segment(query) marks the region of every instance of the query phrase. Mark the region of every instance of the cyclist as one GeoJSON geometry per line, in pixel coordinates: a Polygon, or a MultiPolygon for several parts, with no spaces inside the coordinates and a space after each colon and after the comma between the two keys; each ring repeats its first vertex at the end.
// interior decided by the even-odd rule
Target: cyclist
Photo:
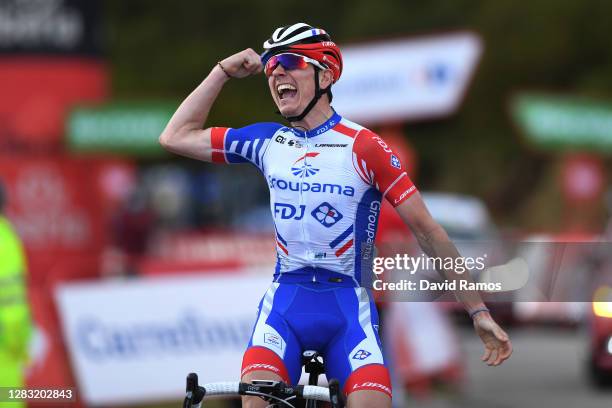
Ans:
{"type": "MultiPolygon", "coordinates": [[[[160,136],[160,143],[169,151],[200,160],[218,163],[251,163],[259,169],[267,180],[276,232],[277,263],[273,282],[260,303],[259,312],[249,345],[243,357],[242,380],[273,379],[295,384],[299,379],[301,351],[314,348],[323,354],[328,378],[338,378],[350,407],[391,407],[391,385],[380,347],[377,314],[368,290],[359,286],[363,272],[367,274],[381,201],[384,197],[394,206],[428,255],[438,257],[459,256],[444,230],[432,219],[398,157],[382,139],[367,129],[342,117],[333,110],[331,86],[340,78],[343,66],[340,50],[324,30],[299,23],[276,29],[266,42],[261,56],[249,48],[219,61],[206,78],[181,104],[160,136]],[[212,127],[202,129],[211,108],[227,80],[258,74],[264,70],[271,94],[280,114],[291,124],[259,123],[240,128],[212,127]]],[[[484,360],[491,365],[498,365],[508,358],[512,349],[508,336],[493,320],[476,292],[463,292],[456,295],[473,317],[475,329],[485,344],[484,360]]],[[[249,407],[265,406],[264,401],[247,396],[242,402],[249,407]]],[[[448,278],[455,279],[454,271],[441,271],[448,278]]]]}

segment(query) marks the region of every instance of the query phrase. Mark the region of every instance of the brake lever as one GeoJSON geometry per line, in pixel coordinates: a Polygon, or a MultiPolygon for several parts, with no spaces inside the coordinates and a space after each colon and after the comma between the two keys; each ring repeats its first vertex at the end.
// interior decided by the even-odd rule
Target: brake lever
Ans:
{"type": "Polygon", "coordinates": [[[330,395],[331,408],[345,408],[345,402],[342,394],[340,388],[339,381],[336,379],[331,379],[328,384],[330,395]]]}
{"type": "Polygon", "coordinates": [[[191,408],[195,405],[199,406],[203,399],[207,391],[202,387],[198,385],[198,377],[196,373],[189,373],[186,380],[186,396],[183,402],[183,408],[191,408]]]}

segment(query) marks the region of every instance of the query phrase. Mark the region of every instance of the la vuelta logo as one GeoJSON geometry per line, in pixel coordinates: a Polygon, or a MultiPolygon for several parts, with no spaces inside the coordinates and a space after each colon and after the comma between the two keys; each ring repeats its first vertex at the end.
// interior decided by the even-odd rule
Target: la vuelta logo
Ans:
{"type": "Polygon", "coordinates": [[[313,175],[317,173],[320,169],[312,167],[312,165],[308,164],[305,159],[308,157],[314,158],[320,154],[317,152],[311,152],[307,153],[295,161],[291,169],[293,175],[300,177],[308,177],[313,175]]]}

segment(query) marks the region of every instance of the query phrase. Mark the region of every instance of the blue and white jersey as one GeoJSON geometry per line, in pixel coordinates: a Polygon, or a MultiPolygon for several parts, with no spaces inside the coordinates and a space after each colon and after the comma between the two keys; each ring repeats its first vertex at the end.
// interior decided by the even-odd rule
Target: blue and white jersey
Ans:
{"type": "Polygon", "coordinates": [[[216,163],[238,163],[249,162],[258,167],[266,179],[270,192],[270,207],[276,230],[277,265],[275,279],[292,277],[307,280],[315,280],[319,276],[341,276],[357,286],[360,281],[362,268],[370,268],[381,201],[384,197],[394,206],[399,205],[417,190],[406,173],[398,157],[381,138],[369,130],[334,113],[330,119],[315,129],[303,131],[273,123],[258,123],[238,129],[217,127],[212,129],[212,161],[216,163]]]}

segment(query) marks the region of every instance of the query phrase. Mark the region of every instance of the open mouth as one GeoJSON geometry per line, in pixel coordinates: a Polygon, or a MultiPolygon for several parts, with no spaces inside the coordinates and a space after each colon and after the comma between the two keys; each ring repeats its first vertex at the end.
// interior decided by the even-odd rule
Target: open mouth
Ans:
{"type": "Polygon", "coordinates": [[[281,84],[277,86],[277,93],[279,97],[280,100],[287,100],[287,99],[295,97],[297,93],[297,88],[294,86],[290,84],[281,84]]]}

